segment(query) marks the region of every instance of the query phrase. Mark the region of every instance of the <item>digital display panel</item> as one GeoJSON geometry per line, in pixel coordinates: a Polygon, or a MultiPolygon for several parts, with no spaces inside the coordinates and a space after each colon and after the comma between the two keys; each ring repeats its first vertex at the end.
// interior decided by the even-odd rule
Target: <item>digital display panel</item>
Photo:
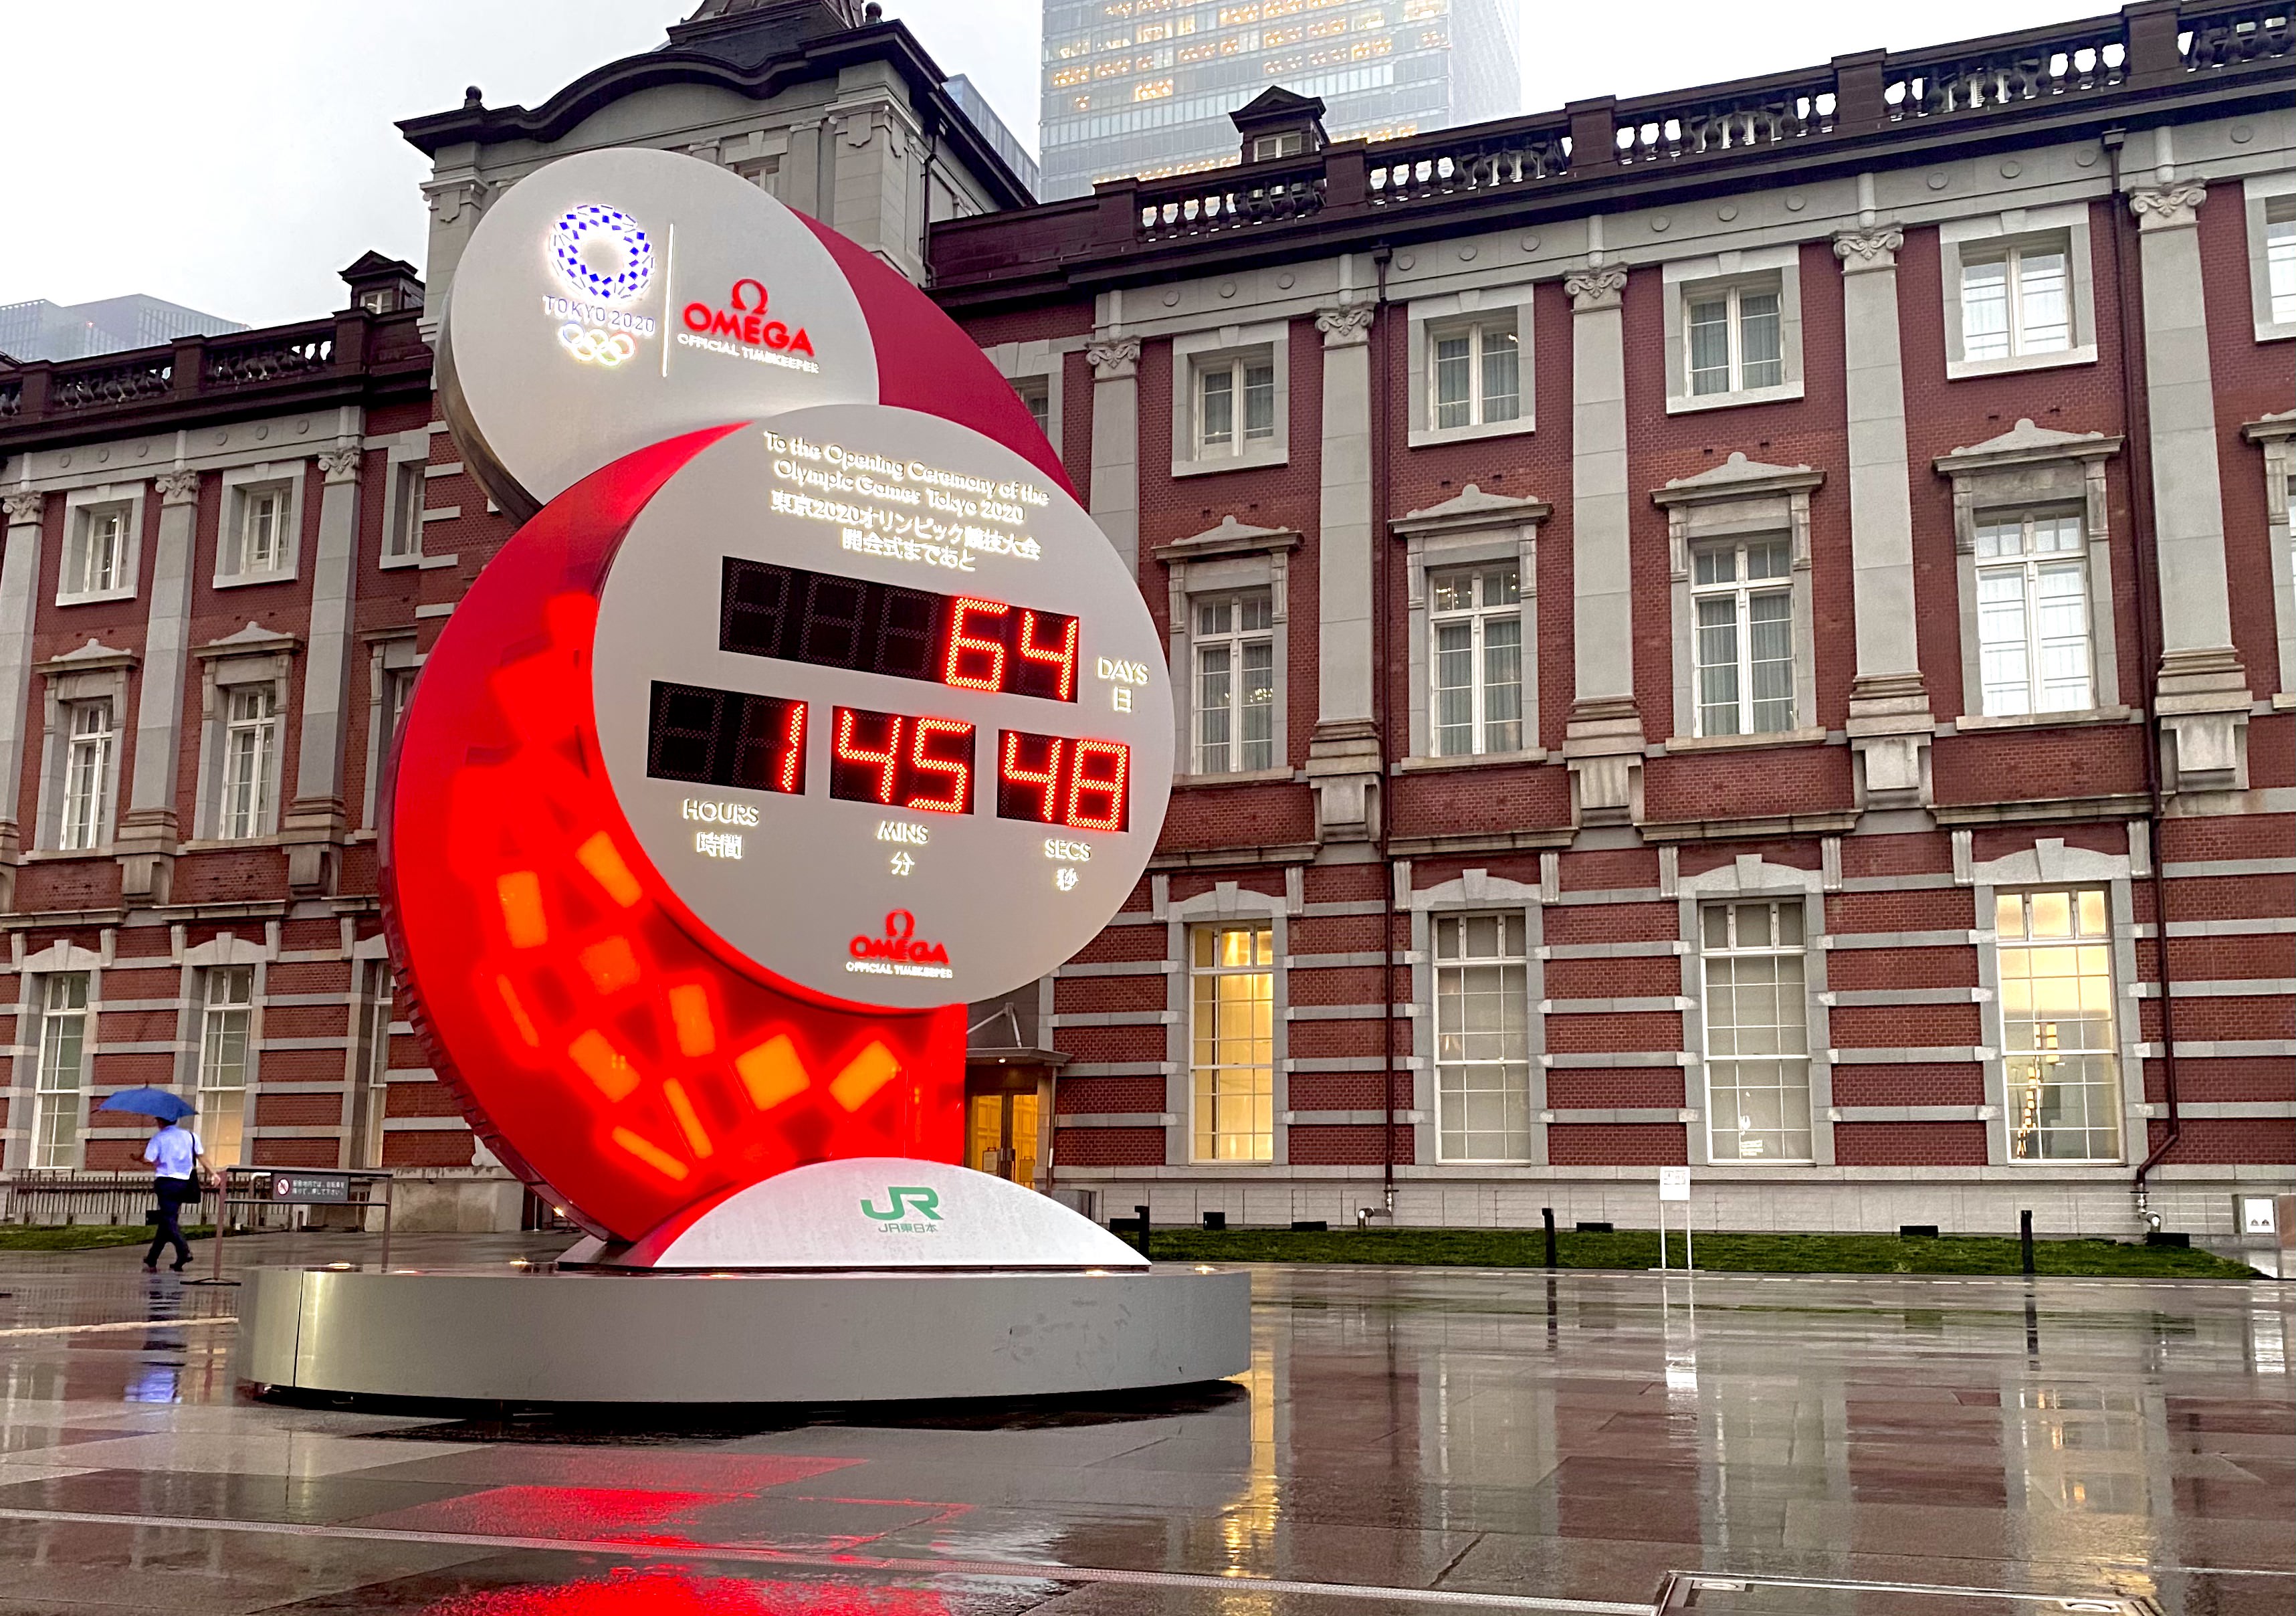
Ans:
{"type": "Polygon", "coordinates": [[[656,681],[652,682],[646,771],[650,777],[800,795],[805,790],[806,702],[694,685],[656,681]]]}
{"type": "Polygon", "coordinates": [[[1004,730],[1000,733],[997,783],[998,816],[1089,831],[1120,832],[1128,828],[1130,748],[1121,742],[1004,730]]]}
{"type": "Polygon", "coordinates": [[[972,812],[974,726],[954,719],[906,715],[840,707],[833,711],[829,794],[833,798],[905,810],[963,815],[972,812]]]}
{"type": "Polygon", "coordinates": [[[1073,702],[1078,697],[1079,619],[1072,615],[1021,607],[983,597],[956,595],[728,556],[723,562],[719,647],[726,652],[928,682],[959,688],[1073,702]]]}

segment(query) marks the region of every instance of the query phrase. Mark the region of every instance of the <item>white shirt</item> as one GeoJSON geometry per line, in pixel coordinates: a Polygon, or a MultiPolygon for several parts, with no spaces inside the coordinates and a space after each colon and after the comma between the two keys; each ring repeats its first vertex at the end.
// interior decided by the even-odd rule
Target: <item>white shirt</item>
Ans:
{"type": "Polygon", "coordinates": [[[185,1179],[191,1178],[196,1157],[202,1152],[200,1142],[194,1133],[180,1126],[172,1126],[155,1133],[147,1146],[143,1158],[156,1166],[157,1176],[185,1179]]]}

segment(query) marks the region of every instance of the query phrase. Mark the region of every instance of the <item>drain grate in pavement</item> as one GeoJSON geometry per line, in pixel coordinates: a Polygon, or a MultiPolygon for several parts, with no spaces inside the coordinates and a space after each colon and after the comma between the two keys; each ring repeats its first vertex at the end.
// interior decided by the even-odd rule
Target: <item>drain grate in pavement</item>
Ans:
{"type": "Polygon", "coordinates": [[[2111,1593],[2050,1594],[1933,1585],[1676,1572],[1664,1579],[1655,1608],[1660,1612],[1692,1611],[1709,1616],[2162,1616],[2152,1600],[2111,1593]]]}

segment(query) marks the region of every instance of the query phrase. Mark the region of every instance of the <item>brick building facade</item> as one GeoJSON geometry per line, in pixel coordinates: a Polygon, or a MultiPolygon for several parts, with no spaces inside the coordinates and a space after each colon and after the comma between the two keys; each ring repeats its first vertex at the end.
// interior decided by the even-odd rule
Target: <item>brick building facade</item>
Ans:
{"type": "Polygon", "coordinates": [[[429,312],[408,267],[364,259],[333,321],[0,373],[0,1002],[14,1005],[4,1170],[125,1162],[138,1133],[89,1125],[88,1095],[143,1080],[196,1086],[251,1161],[403,1169],[418,1217],[480,1226],[515,1218],[519,1191],[473,1141],[392,1003],[373,900],[372,780],[424,649],[503,535],[428,399],[430,321],[472,223],[504,183],[562,152],[640,143],[725,162],[922,279],[1015,381],[1169,636],[1185,763],[1156,864],[1119,920],[1057,976],[977,1014],[975,1162],[1173,1219],[1497,1222],[1648,1218],[1656,1165],[1693,1164],[1702,1225],[2004,1227],[2032,1206],[2046,1229],[2128,1235],[2148,1204],[2173,1227],[2227,1234],[2236,1195],[2296,1182],[2296,65],[2282,12],[2157,0],[2064,28],[1374,145],[1322,141],[1312,106],[1265,96],[1243,122],[1298,128],[1300,155],[1032,209],[903,30],[822,0],[705,5],[663,51],[599,70],[536,110],[469,105],[406,127],[432,160],[429,312]]]}

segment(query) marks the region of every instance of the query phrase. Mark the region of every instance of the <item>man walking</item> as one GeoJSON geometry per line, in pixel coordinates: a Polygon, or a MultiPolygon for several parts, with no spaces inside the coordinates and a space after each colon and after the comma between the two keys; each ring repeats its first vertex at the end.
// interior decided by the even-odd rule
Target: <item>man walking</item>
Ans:
{"type": "Polygon", "coordinates": [[[191,1260],[191,1251],[180,1226],[180,1209],[187,1203],[196,1205],[201,1196],[199,1172],[206,1164],[199,1139],[179,1119],[162,1122],[147,1145],[144,1159],[155,1166],[155,1185],[159,1213],[158,1227],[143,1264],[147,1272],[156,1272],[162,1247],[172,1243],[177,1255],[171,1270],[181,1272],[191,1260]]]}

